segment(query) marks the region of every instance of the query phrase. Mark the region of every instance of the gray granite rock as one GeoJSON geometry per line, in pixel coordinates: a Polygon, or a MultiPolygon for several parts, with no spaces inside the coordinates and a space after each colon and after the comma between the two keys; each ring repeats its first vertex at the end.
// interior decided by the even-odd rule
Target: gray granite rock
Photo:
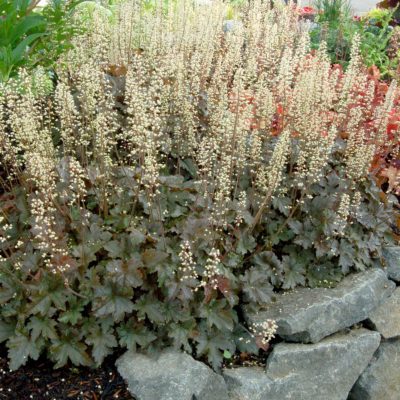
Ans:
{"type": "Polygon", "coordinates": [[[370,269],[365,272],[349,275],[333,289],[317,288],[313,289],[301,288],[278,296],[277,301],[258,313],[244,313],[249,323],[260,322],[269,319],[276,320],[278,327],[277,335],[289,341],[308,343],[315,343],[325,337],[366,319],[370,313],[384,301],[395,289],[395,283],[388,280],[385,271],[378,269],[370,269]]]}
{"type": "Polygon", "coordinates": [[[133,352],[128,352],[118,359],[117,364],[118,371],[125,380],[131,393],[138,400],[228,400],[228,394],[226,384],[221,376],[217,374],[204,364],[195,360],[189,355],[184,353],[168,350],[161,353],[158,358],[154,358],[141,354],[133,352]]]}
{"type": "Polygon", "coordinates": [[[386,264],[386,268],[389,278],[399,283],[400,283],[400,246],[392,246],[388,247],[383,248],[383,254],[386,264]]]}
{"type": "Polygon", "coordinates": [[[400,400],[400,339],[386,341],[382,342],[378,350],[374,356],[370,364],[357,381],[350,394],[349,400],[400,400]]]}
{"type": "Polygon", "coordinates": [[[372,328],[380,332],[382,336],[386,339],[394,338],[400,336],[400,287],[393,292],[391,296],[386,299],[381,305],[370,313],[368,320],[368,322],[372,328]]]}
{"type": "Polygon", "coordinates": [[[276,394],[277,384],[271,379],[268,376],[265,372],[264,368],[258,367],[239,367],[241,368],[230,369],[226,369],[223,371],[223,375],[228,387],[230,398],[230,400],[277,400],[276,394]]]}
{"type": "Polygon", "coordinates": [[[233,30],[241,29],[243,26],[242,22],[238,20],[225,20],[223,26],[223,30],[225,33],[235,31],[233,30]]]}
{"type": "Polygon", "coordinates": [[[228,370],[224,370],[223,374],[228,386],[231,400],[284,400],[288,399],[297,400],[345,400],[357,379],[368,364],[379,345],[380,341],[379,333],[369,331],[365,329],[359,329],[346,333],[342,333],[331,336],[316,344],[306,344],[282,343],[277,345],[268,359],[265,372],[260,368],[240,368],[228,370]]]}

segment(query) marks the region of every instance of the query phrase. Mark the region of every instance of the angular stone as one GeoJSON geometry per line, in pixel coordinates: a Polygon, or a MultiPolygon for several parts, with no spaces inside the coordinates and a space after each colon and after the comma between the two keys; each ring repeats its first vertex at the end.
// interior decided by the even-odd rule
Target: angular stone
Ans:
{"type": "Polygon", "coordinates": [[[117,360],[117,367],[119,372],[126,382],[131,393],[138,400],[191,400],[195,399],[202,400],[228,400],[228,394],[226,384],[221,376],[217,374],[204,364],[195,360],[189,355],[185,353],[168,350],[161,353],[158,358],[152,358],[143,354],[132,352],[127,352],[117,360]]]}
{"type": "Polygon", "coordinates": [[[289,341],[308,343],[315,343],[325,337],[366,319],[373,309],[379,306],[395,289],[395,283],[388,280],[385,272],[380,269],[371,269],[364,272],[350,275],[345,278],[334,288],[301,288],[278,296],[276,301],[257,314],[246,314],[246,318],[249,323],[260,322],[270,319],[276,320],[278,327],[277,335],[289,341]]]}
{"type": "Polygon", "coordinates": [[[225,33],[235,31],[233,30],[241,29],[243,25],[241,21],[237,20],[225,20],[223,26],[223,30],[225,33]]]}
{"type": "Polygon", "coordinates": [[[391,247],[387,247],[383,248],[383,255],[385,259],[386,265],[387,266],[386,270],[389,278],[399,283],[400,283],[400,246],[389,246],[391,247]]]}
{"type": "Polygon", "coordinates": [[[391,296],[386,299],[380,306],[371,312],[368,319],[368,323],[376,330],[386,339],[394,338],[395,337],[400,336],[400,287],[393,292],[391,296]]]}
{"type": "Polygon", "coordinates": [[[385,342],[382,342],[378,350],[374,356],[370,364],[357,381],[350,394],[349,400],[400,400],[400,339],[396,339],[385,342]]]}
{"type": "Polygon", "coordinates": [[[316,344],[281,343],[276,346],[268,359],[265,372],[260,368],[240,368],[228,370],[224,370],[223,374],[228,386],[231,400],[283,400],[287,399],[298,400],[345,400],[357,379],[368,364],[379,345],[380,341],[379,333],[369,331],[365,329],[358,329],[346,334],[342,333],[331,336],[316,344]]]}
{"type": "Polygon", "coordinates": [[[263,368],[259,367],[239,367],[241,368],[227,369],[223,370],[223,375],[228,387],[230,400],[276,400],[276,388],[277,384],[273,382],[273,380],[268,377],[263,368]]]}

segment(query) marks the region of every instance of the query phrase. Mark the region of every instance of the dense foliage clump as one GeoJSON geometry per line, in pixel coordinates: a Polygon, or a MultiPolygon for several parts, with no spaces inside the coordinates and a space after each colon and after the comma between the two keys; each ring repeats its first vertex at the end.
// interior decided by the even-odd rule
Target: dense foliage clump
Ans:
{"type": "Polygon", "coordinates": [[[390,116],[399,111],[395,83],[384,94],[362,65],[356,37],[348,70],[332,67],[324,45],[312,52],[308,34],[301,31],[295,9],[257,1],[243,9],[240,20],[229,26],[225,23],[226,5],[217,1],[207,7],[181,3],[143,13],[136,3],[120,3],[115,19],[94,10],[90,30],[76,40],[75,47],[59,62],[57,87],[49,94],[45,83],[22,72],[18,84],[11,82],[0,91],[0,141],[2,193],[0,207],[0,341],[7,341],[12,370],[46,352],[58,368],[68,362],[84,365],[99,364],[116,346],[152,351],[171,345],[206,359],[217,369],[225,355],[239,351],[253,352],[265,347],[276,329],[273,320],[264,326],[246,326],[240,309],[245,305],[256,310],[272,301],[276,292],[301,286],[332,286],[347,273],[385,264],[383,249],[394,244],[390,226],[394,222],[393,197],[389,192],[383,198],[373,176],[375,160],[385,158],[397,148],[398,125],[390,125],[390,116]]]}

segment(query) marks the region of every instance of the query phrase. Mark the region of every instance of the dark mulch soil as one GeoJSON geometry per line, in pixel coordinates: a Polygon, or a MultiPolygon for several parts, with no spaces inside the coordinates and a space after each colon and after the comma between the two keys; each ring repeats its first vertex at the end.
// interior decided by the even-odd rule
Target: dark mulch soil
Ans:
{"type": "Polygon", "coordinates": [[[50,362],[45,360],[44,358],[37,361],[31,361],[16,371],[10,372],[7,364],[6,351],[4,347],[0,347],[0,400],[26,400],[30,399],[43,400],[110,400],[117,399],[130,400],[134,399],[128,392],[126,385],[121,377],[118,373],[114,364],[116,357],[110,357],[106,359],[101,368],[96,369],[67,367],[55,370],[50,362]]]}

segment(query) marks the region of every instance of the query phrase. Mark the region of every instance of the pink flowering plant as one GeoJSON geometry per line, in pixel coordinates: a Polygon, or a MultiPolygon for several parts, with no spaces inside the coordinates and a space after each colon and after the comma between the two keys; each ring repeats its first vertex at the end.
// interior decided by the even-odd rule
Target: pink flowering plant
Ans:
{"type": "Polygon", "coordinates": [[[378,96],[378,83],[369,77],[359,54],[359,40],[354,41],[351,61],[346,71],[331,66],[325,45],[313,52],[308,34],[300,30],[297,13],[289,6],[270,7],[269,2],[255,1],[242,9],[241,22],[225,32],[226,4],[216,1],[208,7],[197,7],[188,2],[163,13],[140,14],[134,2],[119,4],[117,23],[94,13],[91,29],[76,40],[75,47],[59,61],[55,87],[50,96],[40,81],[22,72],[18,87],[11,82],[0,90],[0,341],[6,341],[12,370],[45,353],[56,365],[98,365],[118,347],[154,352],[170,345],[188,352],[219,369],[225,353],[265,351],[277,328],[274,320],[249,327],[243,317],[243,307],[257,310],[272,302],[276,293],[300,286],[333,286],[348,273],[385,265],[384,248],[396,245],[391,231],[394,197],[388,193],[384,204],[370,168],[377,153],[389,154],[397,148],[398,128],[392,130],[393,140],[388,142],[387,125],[393,112],[398,112],[396,84],[392,84],[384,95],[378,96]]]}

